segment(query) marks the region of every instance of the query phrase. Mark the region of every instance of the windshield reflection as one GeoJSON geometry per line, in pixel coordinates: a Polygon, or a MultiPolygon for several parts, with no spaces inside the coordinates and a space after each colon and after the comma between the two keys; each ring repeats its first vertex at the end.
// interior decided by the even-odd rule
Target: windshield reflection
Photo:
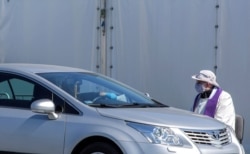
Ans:
{"type": "Polygon", "coordinates": [[[153,101],[148,97],[144,94],[130,87],[112,79],[101,75],[92,73],[74,72],[56,72],[52,73],[43,73],[39,74],[39,75],[53,83],[77,99],[85,104],[93,106],[105,107],[107,106],[112,107],[111,106],[128,106],[126,107],[133,106],[142,106],[139,104],[150,104],[150,107],[162,105],[153,101]]]}

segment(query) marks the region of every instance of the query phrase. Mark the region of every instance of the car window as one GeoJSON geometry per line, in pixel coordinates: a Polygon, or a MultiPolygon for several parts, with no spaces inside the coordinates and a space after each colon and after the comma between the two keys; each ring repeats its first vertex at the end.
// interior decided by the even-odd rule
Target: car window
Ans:
{"type": "Polygon", "coordinates": [[[11,92],[11,90],[7,81],[3,81],[1,82],[0,83],[0,99],[8,99],[13,98],[13,96],[11,92]]]}
{"type": "Polygon", "coordinates": [[[77,114],[79,113],[69,105],[67,104],[59,97],[46,88],[30,80],[20,76],[6,73],[0,73],[0,106],[10,107],[14,107],[29,109],[32,102],[39,99],[44,99],[44,98],[52,100],[55,104],[57,112],[61,112],[77,114]]]}
{"type": "Polygon", "coordinates": [[[31,103],[33,99],[34,84],[25,80],[14,75],[3,73],[1,73],[0,76],[0,105],[3,106],[14,107],[29,108],[31,103]]]}
{"type": "Polygon", "coordinates": [[[53,83],[72,96],[80,101],[85,104],[92,105],[98,105],[102,106],[107,105],[114,105],[119,107],[130,106],[134,105],[135,106],[151,106],[158,107],[163,104],[161,104],[155,101],[148,97],[144,94],[136,90],[117,81],[99,74],[90,73],[84,72],[50,72],[46,73],[37,74],[44,78],[53,83]]]}
{"type": "Polygon", "coordinates": [[[8,93],[10,95],[10,99],[21,100],[27,100],[29,101],[33,99],[33,96],[34,84],[31,83],[21,79],[16,78],[12,78],[5,82],[7,82],[10,84],[6,84],[6,89],[12,89],[12,92],[8,93]]]}

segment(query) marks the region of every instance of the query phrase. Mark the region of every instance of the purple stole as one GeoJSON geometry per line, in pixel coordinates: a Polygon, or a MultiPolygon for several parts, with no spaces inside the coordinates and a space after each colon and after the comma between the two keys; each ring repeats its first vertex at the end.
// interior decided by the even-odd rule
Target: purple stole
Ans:
{"type": "MultiPolygon", "coordinates": [[[[215,113],[218,100],[220,95],[222,91],[222,89],[220,88],[218,88],[215,93],[213,97],[210,100],[209,98],[205,107],[204,115],[207,115],[213,118],[214,118],[215,113]]],[[[194,112],[195,108],[197,105],[199,101],[199,98],[201,94],[198,94],[195,99],[193,107],[193,110],[194,112]]]]}

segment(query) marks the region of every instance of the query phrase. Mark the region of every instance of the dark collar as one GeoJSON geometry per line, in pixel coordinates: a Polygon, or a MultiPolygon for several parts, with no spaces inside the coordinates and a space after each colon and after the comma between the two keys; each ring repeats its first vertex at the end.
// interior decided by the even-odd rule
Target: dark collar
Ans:
{"type": "Polygon", "coordinates": [[[214,88],[213,86],[213,88],[209,90],[202,93],[201,92],[200,98],[209,98],[209,97],[212,92],[214,88]]]}

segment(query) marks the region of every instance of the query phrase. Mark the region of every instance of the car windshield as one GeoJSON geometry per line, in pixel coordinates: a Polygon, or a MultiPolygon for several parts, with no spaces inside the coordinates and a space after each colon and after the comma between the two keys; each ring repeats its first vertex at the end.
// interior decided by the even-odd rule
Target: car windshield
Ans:
{"type": "Polygon", "coordinates": [[[91,106],[100,107],[154,107],[165,106],[150,98],[144,94],[128,86],[110,78],[99,74],[82,72],[55,72],[51,73],[39,73],[40,76],[48,80],[56,85],[83,103],[91,106]]]}

